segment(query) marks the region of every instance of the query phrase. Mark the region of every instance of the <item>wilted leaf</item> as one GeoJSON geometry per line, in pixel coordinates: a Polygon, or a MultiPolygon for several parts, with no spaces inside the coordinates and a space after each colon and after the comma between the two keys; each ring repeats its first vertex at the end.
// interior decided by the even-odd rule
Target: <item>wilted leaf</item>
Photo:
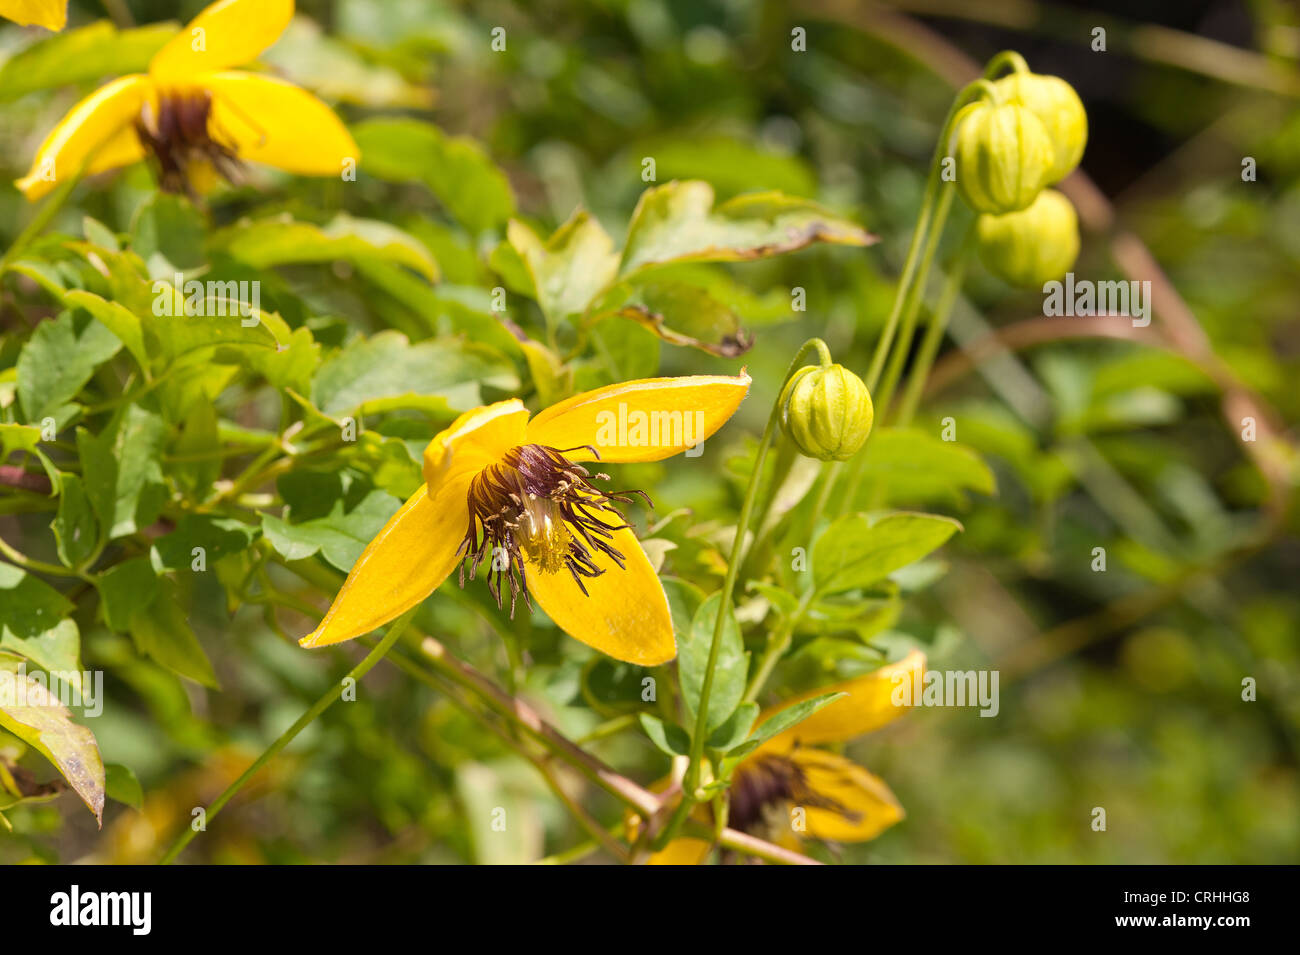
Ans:
{"type": "Polygon", "coordinates": [[[538,302],[549,323],[554,325],[573,315],[582,314],[595,297],[613,281],[618,267],[618,257],[613,248],[613,241],[596,219],[584,210],[579,210],[544,243],[527,225],[516,220],[510,222],[507,234],[509,242],[525,264],[534,286],[538,302]]]}
{"type": "Polygon", "coordinates": [[[814,203],[773,192],[746,194],[732,199],[714,208],[714,193],[710,184],[700,181],[671,182],[645,191],[638,203],[631,222],[618,271],[624,279],[654,266],[683,261],[742,261],[776,255],[800,249],[815,242],[865,246],[877,239],[856,225],[838,217],[814,203]]]}
{"type": "Polygon", "coordinates": [[[106,784],[104,767],[94,735],[90,730],[73,722],[66,707],[41,684],[25,673],[19,673],[24,664],[18,659],[0,656],[0,726],[40,752],[57,768],[101,824],[106,784]]]}
{"type": "Polygon", "coordinates": [[[615,315],[635,322],[670,344],[695,347],[720,357],[735,357],[747,351],[753,345],[753,336],[741,327],[739,316],[728,307],[715,299],[703,288],[682,283],[652,283],[639,286],[630,302],[620,307],[615,315]]]}

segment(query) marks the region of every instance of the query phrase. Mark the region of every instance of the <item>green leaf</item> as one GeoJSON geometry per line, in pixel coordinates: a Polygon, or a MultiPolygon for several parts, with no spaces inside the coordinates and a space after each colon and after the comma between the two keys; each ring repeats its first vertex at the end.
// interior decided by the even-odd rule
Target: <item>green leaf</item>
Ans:
{"type": "Polygon", "coordinates": [[[690,755],[690,737],[684,729],[674,724],[666,724],[658,717],[643,712],[638,714],[639,721],[648,738],[656,747],[669,756],[690,755]]]}
{"type": "Polygon", "coordinates": [[[109,540],[134,532],[153,523],[161,509],[166,492],[159,463],[165,441],[166,428],[159,416],[136,405],[130,405],[122,409],[98,437],[81,428],[77,428],[77,442],[87,494],[94,509],[102,535],[109,540]]]}
{"type": "Polygon", "coordinates": [[[820,593],[838,592],[867,586],[922,558],[944,544],[962,525],[955,520],[941,516],[916,513],[900,512],[873,520],[866,515],[847,515],[837,520],[824,530],[815,543],[812,556],[815,585],[820,593]]]}
{"type": "Polygon", "coordinates": [[[733,749],[729,754],[732,759],[740,759],[780,733],[796,725],[823,707],[848,694],[841,692],[832,692],[796,703],[777,712],[763,722],[743,744],[733,749]]]}
{"type": "Polygon", "coordinates": [[[80,635],[76,623],[67,617],[74,607],[64,596],[44,582],[12,564],[0,563],[0,649],[17,653],[49,672],[59,674],[77,689],[81,690],[80,635]]]}
{"type": "Polygon", "coordinates": [[[366,173],[391,182],[419,182],[428,187],[457,221],[474,233],[501,227],[515,213],[515,202],[508,180],[477,142],[465,137],[450,137],[434,126],[415,119],[370,119],[351,128],[364,158],[360,168],[366,173]]]}
{"type": "MultiPolygon", "coordinates": [[[[733,713],[744,695],[747,676],[749,654],[745,652],[740,629],[729,606],[722,630],[708,707],[706,730],[711,731],[723,724],[733,713]]],[[[678,670],[684,704],[690,717],[689,725],[694,725],[704,681],[721,595],[717,592],[707,598],[696,612],[685,640],[678,643],[678,670]]]]}
{"type": "Polygon", "coordinates": [[[120,764],[106,764],[106,793],[108,797],[138,810],[142,809],[143,797],[143,791],[138,779],[132,769],[120,764]]]}
{"type": "Polygon", "coordinates": [[[319,552],[332,565],[342,571],[349,571],[366,546],[401,505],[401,501],[382,491],[374,490],[352,508],[345,510],[344,500],[336,500],[328,515],[299,523],[293,524],[270,515],[262,515],[262,529],[274,549],[288,560],[302,560],[319,552]]]}
{"type": "Polygon", "coordinates": [[[151,550],[151,562],[156,573],[161,574],[168,571],[192,571],[196,548],[202,548],[205,565],[209,566],[228,554],[245,552],[257,535],[257,530],[237,519],[195,514],[187,514],[181,518],[173,532],[157,539],[151,550]]]}
{"type": "Polygon", "coordinates": [[[188,271],[199,268],[205,263],[204,244],[206,230],[203,217],[186,197],[163,192],[154,192],[137,210],[131,224],[131,249],[146,262],[151,277],[172,279],[176,271],[188,271]]]}
{"type": "Polygon", "coordinates": [[[200,502],[206,499],[212,491],[212,485],[220,475],[222,464],[220,457],[213,456],[220,448],[217,410],[211,401],[204,397],[193,402],[185,416],[179,438],[173,446],[173,453],[178,458],[194,457],[194,460],[179,460],[169,465],[169,471],[180,488],[190,497],[200,502]]]}
{"type": "Polygon", "coordinates": [[[60,482],[59,505],[57,515],[51,526],[55,536],[58,555],[64,566],[77,567],[94,552],[98,539],[98,527],[94,512],[80,477],[74,474],[62,474],[60,482]]]}
{"type": "Polygon", "coordinates": [[[714,136],[692,136],[663,137],[637,144],[633,154],[637,157],[654,156],[658,180],[663,181],[696,179],[708,181],[721,195],[730,196],[758,189],[773,189],[801,196],[813,196],[818,188],[816,176],[802,158],[777,153],[755,146],[752,141],[714,136]]]}
{"type": "Polygon", "coordinates": [[[863,483],[869,488],[882,488],[890,502],[921,504],[933,501],[958,502],[963,500],[963,492],[969,490],[988,495],[996,494],[996,482],[993,472],[974,450],[958,443],[945,441],[919,430],[911,429],[879,428],[871,436],[871,449],[862,462],[863,483]]]}
{"type": "Polygon", "coordinates": [[[159,594],[159,583],[149,557],[127,559],[115,565],[96,579],[95,583],[101,599],[101,611],[106,624],[115,631],[126,632],[130,630],[132,620],[136,614],[148,608],[159,594]]]}
{"type": "Polygon", "coordinates": [[[750,581],[747,588],[756,592],[770,603],[784,616],[789,617],[797,610],[799,603],[798,595],[785,588],[760,581],[750,581]]]}
{"type": "Polygon", "coordinates": [[[18,358],[18,396],[27,422],[39,424],[45,417],[52,417],[61,428],[77,410],[69,403],[89,380],[99,364],[113,357],[122,346],[122,342],[106,326],[86,315],[65,310],[54,320],[41,322],[23,347],[18,358]]]}
{"type": "Polygon", "coordinates": [[[97,80],[105,76],[145,71],[152,56],[177,32],[176,23],[161,23],[119,31],[107,20],[100,20],[87,26],[48,36],[9,59],[0,70],[0,103],[15,100],[35,91],[46,89],[62,89],[97,80]]]}
{"type": "Polygon", "coordinates": [[[485,403],[481,388],[484,384],[508,393],[519,389],[519,380],[513,364],[500,353],[480,345],[455,339],[437,339],[411,344],[404,334],[387,330],[366,338],[358,339],[320,366],[313,385],[313,403],[327,414],[357,414],[378,409],[368,406],[377,399],[401,398],[406,402],[402,407],[468,410],[485,403]]]}
{"type": "Polygon", "coordinates": [[[130,631],[138,651],[179,675],[216,690],[218,684],[209,659],[188,621],[177,599],[174,582],[162,577],[158,582],[158,592],[155,599],[131,615],[130,631]]]}
{"type": "MultiPolygon", "coordinates": [[[[330,102],[346,102],[365,106],[428,109],[433,105],[433,93],[427,88],[408,83],[398,71],[387,66],[373,64],[350,44],[327,34],[315,20],[300,16],[294,18],[272,45],[259,58],[274,66],[284,76],[330,102]]],[[[371,161],[370,150],[363,145],[361,150],[367,164],[371,161]]]]}
{"type": "Polygon", "coordinates": [[[710,735],[706,744],[709,748],[726,752],[737,746],[747,738],[760,709],[756,703],[746,702],[740,704],[729,718],[710,735]]]}
{"type": "Polygon", "coordinates": [[[128,350],[143,370],[147,371],[149,367],[149,357],[145,347],[142,323],[136,315],[118,303],[109,301],[89,291],[74,289],[62,295],[63,302],[70,307],[83,308],[108,329],[128,350]]]}
{"type": "Polygon", "coordinates": [[[613,248],[613,241],[594,217],[584,210],[578,210],[544,244],[531,228],[517,220],[511,220],[507,232],[507,239],[528,269],[542,312],[553,327],[570,316],[583,314],[593,299],[613,282],[618,268],[618,257],[613,248]]]}
{"type": "Polygon", "coordinates": [[[105,771],[94,735],[90,730],[73,722],[66,707],[42,685],[27,674],[19,672],[23,665],[19,659],[0,657],[0,727],[37,750],[51,762],[101,823],[105,792],[105,771]]]}
{"type": "Polygon", "coordinates": [[[408,233],[383,221],[355,218],[342,212],[324,227],[283,217],[237,224],[212,235],[211,246],[254,268],[267,268],[288,264],[345,261],[360,263],[377,260],[397,263],[413,269],[434,282],[438,276],[437,266],[427,248],[408,233]]]}
{"type": "Polygon", "coordinates": [[[800,249],[815,242],[866,246],[877,239],[854,224],[836,216],[812,202],[771,191],[738,196],[714,208],[714,189],[704,181],[670,182],[644,192],[633,215],[618,271],[624,279],[656,266],[683,261],[741,261],[764,258],[800,249]]]}

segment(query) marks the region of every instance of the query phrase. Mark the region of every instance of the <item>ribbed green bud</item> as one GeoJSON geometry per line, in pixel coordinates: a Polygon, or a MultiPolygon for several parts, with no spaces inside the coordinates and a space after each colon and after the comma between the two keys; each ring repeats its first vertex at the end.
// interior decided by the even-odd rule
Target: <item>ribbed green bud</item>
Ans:
{"type": "Polygon", "coordinates": [[[800,369],[787,384],[781,395],[781,427],[804,455],[826,461],[849,459],[864,445],[871,430],[874,413],[871,397],[866,386],[858,376],[837,363],[827,367],[811,366],[800,369]]]}
{"type": "Polygon", "coordinates": [[[1073,266],[1080,247],[1077,216],[1069,200],[1059,192],[1050,189],[1042,191],[1030,207],[1024,210],[997,216],[983,215],[977,220],[977,236],[979,256],[989,270],[1011,284],[1024,287],[1040,287],[1045,283],[1059,278],[1073,266]]]}
{"type": "Polygon", "coordinates": [[[1035,115],[1043,125],[1053,146],[1054,160],[1047,184],[1057,183],[1077,167],[1085,148],[1088,131],[1087,115],[1082,102],[1072,86],[1060,77],[1023,72],[1017,72],[999,79],[994,85],[1005,102],[1023,106],[1035,115]]]}
{"type": "Polygon", "coordinates": [[[1041,121],[1030,110],[1015,104],[996,105],[982,101],[964,107],[955,120],[955,149],[957,185],[964,199],[971,208],[980,213],[995,214],[1017,211],[1028,207],[1047,183],[1055,161],[1051,140],[1041,121]]]}

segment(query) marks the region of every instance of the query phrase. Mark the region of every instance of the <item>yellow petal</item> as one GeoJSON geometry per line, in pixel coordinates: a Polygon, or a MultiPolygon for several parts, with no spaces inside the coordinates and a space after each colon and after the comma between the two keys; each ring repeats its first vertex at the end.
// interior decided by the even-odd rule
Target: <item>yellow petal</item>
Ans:
{"type": "Polygon", "coordinates": [[[835,802],[836,808],[806,806],[807,834],[818,839],[841,842],[868,841],[902,819],[905,814],[898,800],[882,780],[846,758],[824,750],[800,747],[789,754],[803,771],[809,788],[820,797],[835,802]]]}
{"type": "MultiPolygon", "coordinates": [[[[917,675],[924,672],[925,656],[920,650],[913,650],[901,660],[850,680],[821,688],[783,702],[760,716],[759,723],[776,712],[802,700],[836,692],[844,692],[848,695],[821,708],[811,716],[775,737],[765,749],[783,751],[799,743],[809,744],[846,741],[874,730],[905,714],[910,707],[895,704],[895,691],[905,682],[910,685],[917,675]]],[[[907,699],[913,699],[909,688],[907,699]]]]}
{"type": "Polygon", "coordinates": [[[339,176],[344,170],[346,161],[359,161],[359,150],[350,133],[329,106],[310,93],[291,83],[268,76],[241,71],[229,71],[203,75],[201,85],[212,92],[213,102],[209,128],[214,137],[224,144],[233,147],[240,159],[266,164],[298,175],[339,176]]]}
{"type": "Polygon", "coordinates": [[[167,80],[192,79],[200,73],[220,70],[249,63],[277,40],[292,18],[294,11],[294,0],[219,0],[207,7],[153,56],[149,69],[154,76],[167,80]]]}
{"type": "Polygon", "coordinates": [[[747,393],[751,380],[743,371],[740,376],[699,376],[637,380],[613,385],[574,396],[539,413],[528,425],[527,441],[563,450],[587,446],[595,447],[598,457],[587,452],[565,453],[574,461],[630,462],[655,461],[677,454],[711,436],[732,416],[747,393]]]}
{"type": "Polygon", "coordinates": [[[526,563],[525,576],[531,597],[556,625],[575,638],[618,660],[643,666],[656,666],[674,658],[676,650],[668,601],[660,581],[633,532],[629,528],[613,532],[610,544],[623,555],[625,567],[621,570],[611,557],[593,549],[593,562],[606,572],[597,577],[582,579],[588,593],[584,595],[569,572],[542,573],[526,563]]]}
{"type": "Polygon", "coordinates": [[[100,172],[112,167],[122,158],[137,159],[142,153],[123,149],[123,142],[135,136],[133,125],[152,89],[149,77],[134,73],[108,83],[75,105],[46,138],[38,150],[29,173],[14,184],[30,200],[36,200],[50,191],[63,179],[83,172],[100,172]]]}
{"type": "Polygon", "coordinates": [[[466,496],[472,474],[460,472],[429,495],[427,485],[417,490],[370,543],[355,564],[323,620],[313,632],[299,641],[303,647],[315,648],[345,641],[369,633],[421,602],[442,583],[458,563],[456,553],[468,527],[466,496]]]}
{"type": "Polygon", "coordinates": [[[434,437],[424,452],[424,476],[429,485],[436,485],[453,473],[471,469],[477,471],[500,460],[507,451],[523,442],[528,413],[519,399],[511,399],[472,410],[461,415],[447,428],[434,437]]]}
{"type": "Polygon", "coordinates": [[[40,26],[52,31],[62,30],[66,24],[67,16],[67,0],[0,0],[0,16],[25,26],[33,25],[40,26]]]}

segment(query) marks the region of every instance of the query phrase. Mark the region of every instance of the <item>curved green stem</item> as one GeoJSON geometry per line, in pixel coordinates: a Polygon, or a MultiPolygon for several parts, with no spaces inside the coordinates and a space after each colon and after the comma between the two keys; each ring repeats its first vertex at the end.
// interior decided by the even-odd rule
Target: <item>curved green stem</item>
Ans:
{"type": "Polygon", "coordinates": [[[902,427],[909,425],[919,404],[920,397],[947,327],[947,323],[963,283],[970,257],[974,248],[973,241],[974,231],[972,227],[950,267],[945,284],[921,344],[917,359],[910,374],[897,416],[897,424],[902,427]]]}
{"type": "Polygon", "coordinates": [[[922,258],[917,281],[910,294],[904,312],[902,327],[883,380],[873,399],[876,422],[884,423],[905,362],[910,351],[930,271],[954,197],[955,189],[951,183],[945,183],[934,217],[933,229],[927,240],[924,254],[922,258]]]}
{"type": "Polygon", "coordinates": [[[687,770],[685,775],[683,796],[670,822],[654,841],[655,848],[662,848],[678,831],[697,802],[696,792],[699,787],[704,746],[708,731],[708,708],[716,666],[722,641],[721,636],[727,615],[731,609],[734,586],[743,557],[745,537],[753,511],[764,463],[780,417],[781,407],[780,396],[791,377],[802,365],[805,355],[811,350],[817,350],[822,366],[831,364],[829,349],[820,338],[805,341],[790,364],[779,388],[760,442],[740,513],[724,580],[696,715],[687,770]]]}

